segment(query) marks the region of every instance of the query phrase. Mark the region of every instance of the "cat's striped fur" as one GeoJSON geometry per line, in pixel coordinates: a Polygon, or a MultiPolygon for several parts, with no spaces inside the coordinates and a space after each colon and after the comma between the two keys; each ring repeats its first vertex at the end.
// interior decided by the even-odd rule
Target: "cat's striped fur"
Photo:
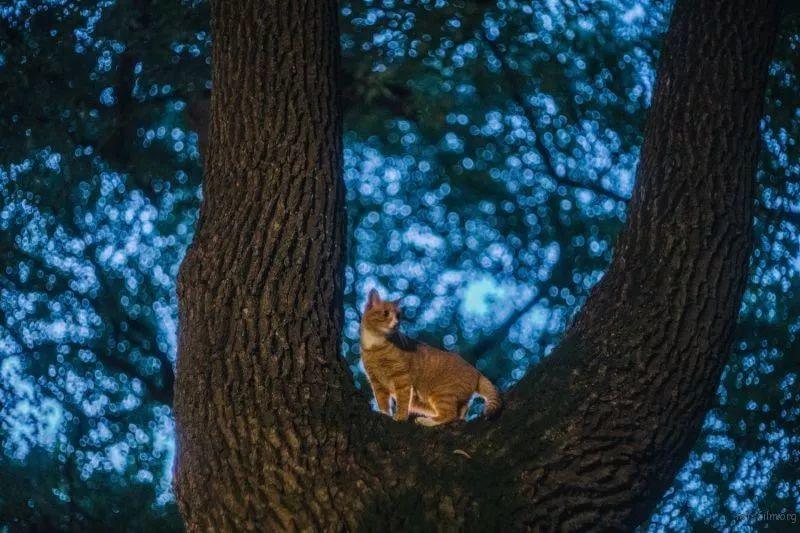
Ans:
{"type": "Polygon", "coordinates": [[[502,405],[501,398],[495,386],[475,368],[457,354],[443,351],[412,340],[399,333],[398,328],[400,312],[397,302],[383,301],[374,289],[370,291],[361,324],[361,349],[362,361],[379,409],[386,414],[390,414],[390,398],[394,398],[396,403],[395,420],[404,421],[412,414],[422,415],[415,420],[421,425],[432,426],[447,423],[466,416],[470,400],[475,393],[485,398],[485,416],[491,416],[498,412],[502,405]]]}

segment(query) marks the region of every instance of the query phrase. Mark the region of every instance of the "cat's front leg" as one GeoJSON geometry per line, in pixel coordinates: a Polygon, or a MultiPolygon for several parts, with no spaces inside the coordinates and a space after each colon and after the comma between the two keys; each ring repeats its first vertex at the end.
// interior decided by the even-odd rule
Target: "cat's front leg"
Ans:
{"type": "Polygon", "coordinates": [[[373,393],[377,404],[379,409],[383,414],[390,415],[390,395],[389,390],[383,387],[373,385],[373,393]]]}
{"type": "Polygon", "coordinates": [[[410,384],[405,384],[401,385],[395,384],[396,390],[395,398],[396,400],[396,411],[394,417],[395,421],[406,421],[409,416],[409,407],[411,399],[411,388],[410,384]]]}

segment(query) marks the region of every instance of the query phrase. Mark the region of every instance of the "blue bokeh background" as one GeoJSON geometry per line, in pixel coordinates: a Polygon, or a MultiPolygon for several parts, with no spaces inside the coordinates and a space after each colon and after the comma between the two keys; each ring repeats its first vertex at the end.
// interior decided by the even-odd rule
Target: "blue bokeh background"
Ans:
{"type": "MultiPolygon", "coordinates": [[[[201,155],[211,81],[208,6],[199,0],[152,4],[147,0],[11,2],[0,7],[0,249],[3,255],[0,288],[0,529],[81,529],[180,530],[170,482],[174,448],[171,402],[177,326],[175,283],[178,266],[191,239],[201,197],[201,155]]],[[[550,352],[608,264],[634,182],[644,122],[655,79],[660,43],[669,21],[670,3],[628,0],[459,2],[442,0],[353,0],[340,2],[348,231],[343,348],[358,386],[365,384],[358,351],[358,321],[367,291],[375,286],[387,297],[403,299],[407,334],[464,354],[506,390],[550,352]]],[[[785,16],[772,66],[757,184],[756,239],[735,345],[700,439],[652,518],[641,527],[652,531],[703,528],[744,531],[778,523],[757,513],[795,511],[800,503],[797,369],[800,362],[797,234],[800,221],[800,96],[798,90],[800,27],[796,15],[785,16]]]]}

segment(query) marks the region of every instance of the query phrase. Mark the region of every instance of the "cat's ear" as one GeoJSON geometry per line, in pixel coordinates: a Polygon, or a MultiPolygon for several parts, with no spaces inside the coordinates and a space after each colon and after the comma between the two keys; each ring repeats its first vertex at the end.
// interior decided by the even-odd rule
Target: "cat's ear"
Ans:
{"type": "Polygon", "coordinates": [[[369,291],[368,298],[365,310],[366,311],[370,309],[374,306],[381,302],[379,294],[377,290],[373,288],[369,291]]]}

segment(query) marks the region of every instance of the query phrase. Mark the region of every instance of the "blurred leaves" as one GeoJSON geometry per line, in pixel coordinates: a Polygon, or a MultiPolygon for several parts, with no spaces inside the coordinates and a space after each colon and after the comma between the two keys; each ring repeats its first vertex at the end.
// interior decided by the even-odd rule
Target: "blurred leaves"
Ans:
{"type": "MultiPolygon", "coordinates": [[[[4,96],[0,118],[0,250],[0,422],[3,438],[0,523],[21,529],[179,529],[170,487],[173,453],[171,400],[177,324],[175,275],[192,234],[200,199],[201,145],[205,142],[210,89],[208,5],[199,1],[80,1],[18,2],[0,9],[0,81],[4,96]]],[[[343,353],[361,386],[365,379],[359,365],[358,322],[368,288],[378,287],[385,297],[402,298],[407,332],[427,342],[465,353],[490,377],[508,388],[550,352],[608,263],[631,191],[669,3],[628,0],[447,1],[443,0],[353,0],[340,3],[348,233],[343,353]]],[[[735,528],[737,516],[757,510],[797,509],[800,498],[798,439],[798,223],[800,219],[800,102],[797,89],[800,22],[787,13],[773,64],[763,132],[764,151],[758,175],[756,242],[735,345],[715,404],[693,453],[647,529],[735,528]]]]}

